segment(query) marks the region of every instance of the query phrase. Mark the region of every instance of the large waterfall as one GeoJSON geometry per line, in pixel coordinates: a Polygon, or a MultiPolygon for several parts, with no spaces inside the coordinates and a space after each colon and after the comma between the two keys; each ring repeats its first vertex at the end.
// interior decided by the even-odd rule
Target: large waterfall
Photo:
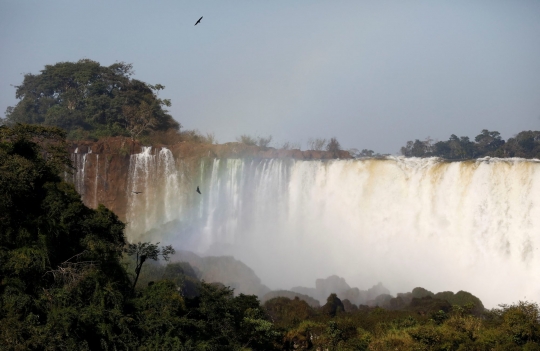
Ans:
{"type": "Polygon", "coordinates": [[[174,245],[178,249],[190,249],[201,253],[233,255],[253,268],[265,284],[273,288],[289,288],[300,285],[313,286],[315,279],[335,274],[344,277],[350,285],[365,289],[380,281],[394,293],[409,291],[418,285],[433,291],[466,290],[480,297],[489,308],[523,299],[540,301],[540,161],[518,159],[482,159],[464,162],[443,162],[436,159],[401,158],[358,160],[300,161],[286,159],[203,159],[195,166],[176,160],[168,149],[144,148],[141,154],[131,155],[128,188],[128,238],[136,240],[149,231],[145,239],[174,245]],[[198,185],[203,195],[194,192],[198,185]],[[155,230],[162,225],[167,229],[155,230]]]}

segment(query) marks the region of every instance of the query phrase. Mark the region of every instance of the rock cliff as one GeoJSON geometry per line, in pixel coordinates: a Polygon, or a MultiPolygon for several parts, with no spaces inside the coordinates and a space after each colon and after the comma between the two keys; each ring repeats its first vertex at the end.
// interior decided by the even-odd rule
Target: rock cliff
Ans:
{"type": "MultiPolygon", "coordinates": [[[[133,155],[141,153],[146,146],[135,140],[123,137],[114,137],[100,140],[95,142],[85,141],[74,141],[70,143],[69,147],[74,167],[74,171],[65,173],[65,179],[73,183],[87,206],[94,207],[101,203],[116,213],[122,220],[126,221],[126,208],[129,194],[128,183],[130,164],[133,155]]],[[[177,164],[182,164],[184,168],[184,175],[190,178],[196,178],[202,159],[263,159],[286,158],[301,160],[346,159],[352,158],[347,151],[330,152],[309,150],[303,151],[297,149],[286,150],[254,146],[234,142],[222,144],[207,144],[183,142],[172,145],[154,145],[151,152],[155,154],[164,147],[170,150],[177,164]]]]}

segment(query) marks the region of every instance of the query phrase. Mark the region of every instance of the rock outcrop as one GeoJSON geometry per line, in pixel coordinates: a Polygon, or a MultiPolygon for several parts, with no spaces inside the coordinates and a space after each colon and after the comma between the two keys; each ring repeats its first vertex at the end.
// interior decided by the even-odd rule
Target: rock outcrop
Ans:
{"type": "MultiPolygon", "coordinates": [[[[128,188],[128,181],[131,156],[142,152],[145,145],[138,141],[123,137],[110,137],[95,142],[87,141],[72,141],[69,145],[69,149],[75,169],[71,172],[65,172],[65,179],[74,183],[83,200],[87,206],[94,207],[101,203],[117,214],[122,220],[126,221],[126,212],[128,188]]],[[[194,178],[198,171],[202,159],[263,159],[286,158],[304,160],[345,159],[353,158],[348,152],[343,150],[335,152],[306,150],[302,151],[297,149],[287,150],[253,146],[235,142],[220,144],[207,144],[187,142],[182,142],[172,145],[153,145],[153,152],[156,153],[163,148],[169,149],[177,163],[183,165],[194,178]]]]}
{"type": "Polygon", "coordinates": [[[172,258],[172,262],[187,262],[194,268],[198,275],[198,278],[208,283],[220,283],[227,287],[234,289],[234,295],[240,294],[255,295],[261,298],[271,291],[269,288],[261,283],[260,279],[253,270],[242,262],[229,256],[210,256],[202,257],[188,251],[178,251],[172,258]]]}
{"type": "Polygon", "coordinates": [[[334,292],[340,300],[347,300],[351,303],[357,305],[366,305],[375,306],[379,301],[375,299],[380,295],[388,294],[391,292],[380,283],[367,290],[361,290],[357,288],[352,288],[346,283],[345,279],[336,275],[332,275],[324,279],[316,279],[316,288],[300,287],[293,287],[291,291],[313,297],[324,304],[329,296],[334,292]]]}

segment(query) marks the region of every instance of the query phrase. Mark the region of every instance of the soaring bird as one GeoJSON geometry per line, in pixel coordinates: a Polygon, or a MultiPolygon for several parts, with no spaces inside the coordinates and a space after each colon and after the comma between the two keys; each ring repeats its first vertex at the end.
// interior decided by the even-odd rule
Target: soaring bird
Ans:
{"type": "Polygon", "coordinates": [[[201,194],[199,187],[198,185],[196,190],[197,192],[197,193],[201,194]]]}
{"type": "Polygon", "coordinates": [[[203,17],[201,15],[201,17],[195,24],[195,26],[200,23],[203,17]]]}
{"type": "Polygon", "coordinates": [[[134,194],[139,194],[143,192],[141,192],[133,191],[134,194]]]}

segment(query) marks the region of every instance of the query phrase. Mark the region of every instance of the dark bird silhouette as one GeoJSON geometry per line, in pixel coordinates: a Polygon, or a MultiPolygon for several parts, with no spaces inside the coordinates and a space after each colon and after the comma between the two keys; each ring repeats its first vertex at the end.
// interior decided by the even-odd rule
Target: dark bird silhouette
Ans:
{"type": "Polygon", "coordinates": [[[143,192],[141,192],[133,191],[134,194],[139,194],[143,192]]]}
{"type": "Polygon", "coordinates": [[[201,17],[195,24],[195,26],[200,23],[203,17],[201,15],[201,17]]]}
{"type": "Polygon", "coordinates": [[[196,190],[197,192],[197,193],[201,194],[199,187],[198,185],[196,190]]]}

